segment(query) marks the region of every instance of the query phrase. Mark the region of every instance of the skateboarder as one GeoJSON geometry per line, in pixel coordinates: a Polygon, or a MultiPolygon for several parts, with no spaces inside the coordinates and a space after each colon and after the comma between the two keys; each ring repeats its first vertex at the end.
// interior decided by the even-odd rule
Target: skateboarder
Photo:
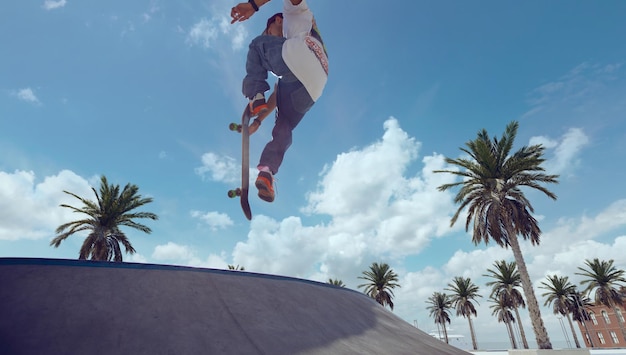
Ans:
{"type": "MultiPolygon", "coordinates": [[[[269,70],[279,77],[275,93],[277,109],[275,125],[272,132],[272,139],[264,148],[258,165],[259,173],[255,183],[260,198],[268,202],[274,201],[273,175],[277,173],[286,151],[292,143],[292,132],[307,112],[321,95],[327,80],[328,72],[328,60],[327,53],[313,16],[305,0],[283,0],[283,11],[268,18],[266,27],[262,34],[251,41],[246,62],[246,75],[243,81],[242,89],[243,95],[249,99],[249,104],[253,117],[266,110],[271,109],[265,99],[265,93],[270,88],[267,82],[269,70]]],[[[248,19],[265,4],[271,0],[250,0],[237,5],[231,9],[232,23],[244,21],[248,19]]],[[[255,132],[263,121],[256,118],[251,125],[250,132],[255,132]]]]}

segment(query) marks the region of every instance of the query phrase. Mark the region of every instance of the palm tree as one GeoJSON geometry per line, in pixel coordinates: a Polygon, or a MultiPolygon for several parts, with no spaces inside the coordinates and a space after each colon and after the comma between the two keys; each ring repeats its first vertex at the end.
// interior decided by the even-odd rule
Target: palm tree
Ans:
{"type": "Polygon", "coordinates": [[[135,185],[127,184],[121,192],[119,185],[108,184],[106,177],[102,175],[101,179],[100,194],[92,187],[93,192],[96,196],[96,202],[81,197],[68,191],[64,192],[80,200],[83,204],[83,208],[78,208],[64,204],[59,205],[70,209],[77,213],[85,214],[86,218],[63,224],[55,230],[58,235],[50,242],[51,246],[57,247],[72,234],[83,231],[90,231],[84,241],[79,253],[79,259],[85,259],[122,262],[120,244],[124,245],[126,253],[134,254],[135,250],[125,234],[120,230],[120,226],[126,226],[150,234],[152,229],[133,220],[144,218],[155,220],[159,219],[156,214],[148,212],[129,212],[153,201],[152,198],[144,198],[137,194],[139,188],[135,185]]]}
{"type": "Polygon", "coordinates": [[[479,297],[483,297],[478,292],[479,288],[472,282],[470,278],[455,277],[452,283],[449,282],[447,290],[452,292],[451,299],[456,310],[456,316],[460,315],[468,319],[472,341],[474,351],[478,349],[475,333],[472,322],[471,315],[478,316],[473,302],[479,297]]]}
{"type": "Polygon", "coordinates": [[[591,300],[586,296],[582,293],[576,290],[570,295],[571,304],[571,308],[572,318],[584,327],[586,335],[591,347],[593,348],[594,344],[588,329],[586,322],[591,319],[589,315],[588,310],[592,305],[591,300]]]}
{"type": "Polygon", "coordinates": [[[359,285],[358,288],[365,287],[364,293],[375,299],[380,304],[383,306],[388,305],[393,310],[394,305],[392,301],[394,295],[392,290],[396,287],[402,287],[397,283],[398,279],[398,275],[392,270],[388,264],[384,263],[379,264],[375,262],[373,262],[368,271],[363,271],[363,275],[357,278],[368,281],[368,283],[359,285]]]}
{"type": "Polygon", "coordinates": [[[626,330],[623,322],[621,318],[617,316],[617,307],[623,303],[624,299],[620,292],[620,287],[623,287],[622,283],[626,282],[624,270],[618,270],[613,264],[615,260],[604,261],[600,261],[597,257],[591,261],[587,259],[585,263],[589,269],[578,267],[581,272],[575,274],[587,277],[581,281],[581,285],[587,284],[587,288],[583,291],[589,295],[593,292],[595,297],[594,303],[597,305],[602,304],[610,308],[612,308],[618,320],[619,325],[624,338],[626,339],[626,330]]]}
{"type": "Polygon", "coordinates": [[[521,277],[515,262],[508,263],[504,260],[494,262],[495,270],[488,269],[489,274],[482,275],[496,279],[485,284],[492,287],[491,298],[500,298],[505,305],[514,310],[520,332],[520,334],[524,348],[529,349],[528,345],[518,308],[526,306],[522,295],[518,289],[521,284],[521,277]]]}
{"type": "Polygon", "coordinates": [[[434,292],[432,296],[428,298],[427,303],[431,305],[426,308],[430,311],[430,316],[434,318],[434,322],[439,326],[441,324],[443,328],[444,338],[446,343],[449,343],[446,326],[445,323],[451,324],[450,315],[447,311],[452,308],[452,298],[444,293],[434,292]]]}
{"type": "Polygon", "coordinates": [[[346,287],[343,281],[342,280],[329,278],[330,279],[326,282],[329,284],[340,287],[346,287]]]}
{"type": "Polygon", "coordinates": [[[491,296],[489,301],[493,303],[490,307],[492,310],[492,315],[497,317],[498,322],[504,322],[510,339],[511,345],[513,349],[517,349],[517,345],[514,332],[511,324],[515,322],[515,318],[511,312],[510,307],[506,304],[506,300],[500,297],[491,296]]]}
{"type": "Polygon", "coordinates": [[[541,185],[543,183],[557,183],[558,175],[543,174],[544,168],[540,165],[545,161],[543,157],[544,149],[542,145],[525,146],[511,155],[511,151],[518,128],[518,123],[513,120],[506,128],[500,140],[494,137],[492,141],[485,129],[478,133],[477,138],[466,143],[467,148],[460,149],[471,158],[445,159],[447,163],[461,168],[461,170],[439,170],[434,172],[448,173],[462,177],[461,181],[439,186],[439,190],[443,191],[460,186],[454,201],[460,205],[450,222],[452,226],[467,206],[468,212],[465,227],[467,231],[473,221],[473,235],[472,239],[475,244],[492,240],[504,248],[511,248],[521,276],[522,286],[528,305],[529,313],[539,349],[551,349],[552,345],[541,317],[540,310],[518,240],[518,234],[525,240],[530,239],[532,245],[539,244],[541,231],[536,220],[532,215],[534,209],[520,188],[524,186],[540,191],[555,201],[557,196],[541,185]]]}
{"type": "Polygon", "coordinates": [[[546,298],[544,305],[545,306],[552,304],[554,314],[559,314],[566,316],[573,336],[576,347],[580,349],[580,344],[577,337],[570,314],[573,307],[572,303],[573,301],[571,295],[576,292],[576,287],[571,283],[569,281],[567,276],[561,277],[554,275],[547,277],[548,282],[542,281],[539,287],[548,291],[541,295],[546,298]]]}

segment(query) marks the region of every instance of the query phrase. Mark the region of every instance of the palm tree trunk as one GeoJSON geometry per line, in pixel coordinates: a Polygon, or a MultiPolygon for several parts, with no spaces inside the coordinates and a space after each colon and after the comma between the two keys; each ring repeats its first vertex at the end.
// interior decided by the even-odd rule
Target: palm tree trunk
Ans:
{"type": "Polygon", "coordinates": [[[511,343],[513,349],[517,349],[517,344],[515,338],[513,329],[510,321],[508,320],[504,322],[507,328],[507,332],[508,332],[511,343]]]}
{"type": "Polygon", "coordinates": [[[444,320],[443,327],[444,335],[446,344],[449,344],[448,334],[447,331],[445,323],[445,322],[444,320]]]}
{"type": "Polygon", "coordinates": [[[514,232],[508,232],[509,243],[513,252],[519,271],[522,284],[527,303],[531,321],[539,349],[552,349],[552,345],[541,317],[539,306],[535,295],[525,262],[522,254],[517,236],[514,232]]]}
{"type": "Polygon", "coordinates": [[[566,315],[571,329],[576,347],[579,348],[581,347],[576,334],[574,326],[569,313],[566,314],[566,315]]]}
{"type": "Polygon", "coordinates": [[[477,342],[474,329],[473,327],[473,323],[470,315],[468,315],[468,319],[471,336],[472,340],[473,348],[474,350],[478,350],[477,342]]]}
{"type": "Polygon", "coordinates": [[[515,306],[514,309],[516,316],[521,337],[524,349],[529,349],[529,348],[525,334],[522,323],[520,314],[517,306],[515,306]]]}
{"type": "Polygon", "coordinates": [[[586,336],[586,340],[585,345],[587,341],[588,341],[591,348],[593,348],[595,347],[592,339],[590,334],[585,320],[582,321],[578,320],[578,323],[581,324],[581,322],[585,330],[586,336]]]}

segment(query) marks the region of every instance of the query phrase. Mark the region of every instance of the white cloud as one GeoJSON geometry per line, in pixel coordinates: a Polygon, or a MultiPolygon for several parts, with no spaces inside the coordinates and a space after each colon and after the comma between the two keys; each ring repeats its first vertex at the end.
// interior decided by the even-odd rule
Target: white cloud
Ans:
{"type": "Polygon", "coordinates": [[[611,74],[617,71],[622,67],[623,63],[614,63],[610,64],[602,65],[598,64],[594,66],[595,72],[599,74],[611,74]]]}
{"type": "Polygon", "coordinates": [[[418,322],[418,327],[428,332],[434,325],[433,320],[428,318],[428,314],[426,300],[435,292],[442,292],[447,281],[442,271],[433,267],[427,267],[422,270],[400,274],[400,279],[399,283],[402,287],[394,289],[394,313],[402,317],[408,322],[414,320],[418,322]]]}
{"type": "Polygon", "coordinates": [[[397,120],[391,118],[384,123],[385,130],[382,140],[358,150],[340,154],[332,164],[324,169],[317,191],[308,194],[308,204],[303,210],[312,215],[328,215],[329,222],[312,226],[305,226],[300,218],[292,217],[279,221],[262,216],[253,219],[248,239],[237,244],[233,253],[234,261],[250,270],[313,278],[320,281],[357,275],[370,263],[378,258],[395,259],[408,255],[420,254],[433,238],[443,237],[458,230],[463,226],[449,227],[450,217],[454,210],[451,193],[436,191],[438,186],[454,179],[447,174],[434,174],[433,170],[445,168],[444,158],[439,155],[423,157],[423,169],[414,176],[406,176],[408,166],[416,160],[420,144],[410,137],[401,129],[397,120]]]}
{"type": "Polygon", "coordinates": [[[333,223],[329,225],[343,232],[355,234],[363,233],[382,252],[389,252],[393,254],[405,254],[418,252],[426,246],[431,238],[438,237],[450,231],[449,224],[450,214],[454,207],[449,193],[438,192],[437,187],[454,179],[448,174],[434,174],[433,170],[445,168],[444,157],[439,155],[423,157],[423,168],[417,176],[406,176],[406,170],[416,159],[420,144],[410,137],[401,129],[397,120],[391,118],[384,123],[385,132],[381,141],[372,144],[362,149],[340,154],[332,165],[324,170],[318,190],[308,195],[309,205],[303,210],[310,213],[331,215],[333,223]]]}
{"type": "Polygon", "coordinates": [[[211,2],[211,8],[210,13],[215,15],[209,18],[205,17],[198,20],[190,26],[178,27],[177,31],[184,35],[185,43],[191,47],[197,47],[212,52],[207,61],[219,74],[215,81],[222,83],[223,91],[231,93],[233,107],[240,107],[241,101],[241,64],[245,57],[242,51],[247,50],[247,44],[249,43],[248,24],[240,23],[231,24],[229,15],[232,5],[222,2],[211,2]]]}
{"type": "Polygon", "coordinates": [[[14,93],[14,96],[23,101],[35,104],[40,104],[40,101],[31,88],[23,88],[25,89],[21,89],[14,93]]]}
{"type": "Polygon", "coordinates": [[[565,172],[570,172],[579,165],[580,161],[578,157],[584,147],[589,144],[589,139],[582,129],[578,128],[570,128],[558,141],[545,136],[537,136],[531,138],[529,144],[541,144],[549,150],[554,150],[554,155],[545,162],[544,166],[548,174],[561,174],[565,172]]]}
{"type": "Polygon", "coordinates": [[[219,255],[211,254],[204,260],[192,260],[189,264],[189,266],[200,267],[219,269],[226,269],[228,264],[229,264],[226,260],[225,254],[223,253],[219,255]]]}
{"type": "Polygon", "coordinates": [[[471,277],[476,279],[478,275],[484,274],[487,269],[492,267],[494,260],[511,259],[512,255],[511,251],[495,245],[486,248],[481,246],[474,250],[468,251],[457,250],[454,254],[443,267],[443,269],[447,275],[453,275],[445,280],[446,284],[455,276],[471,277]],[[472,262],[468,264],[467,260],[472,260],[472,262]]]}
{"type": "MultiPolygon", "coordinates": [[[[626,199],[616,201],[591,218],[584,214],[578,217],[560,219],[554,228],[543,233],[540,246],[536,248],[528,248],[527,253],[533,256],[534,269],[540,278],[549,273],[568,274],[572,277],[576,267],[581,266],[584,259],[597,257],[602,258],[621,260],[624,249],[620,249],[617,245],[613,246],[597,241],[605,236],[621,232],[626,234],[626,199]]],[[[626,242],[626,237],[618,237],[612,241],[617,244],[626,242]]]]}
{"type": "Polygon", "coordinates": [[[152,255],[152,258],[158,260],[186,260],[194,258],[194,253],[189,247],[177,244],[169,241],[166,245],[157,245],[152,255]]]}
{"type": "Polygon", "coordinates": [[[310,213],[325,214],[337,217],[354,215],[356,213],[362,214],[379,210],[382,204],[386,204],[403,181],[402,176],[407,167],[408,163],[416,158],[420,144],[401,130],[397,120],[391,119],[385,122],[385,131],[382,140],[362,149],[340,154],[331,167],[327,167],[323,174],[318,191],[308,194],[309,205],[306,209],[310,213]]]}
{"type": "Polygon", "coordinates": [[[586,112],[587,115],[595,114],[597,109],[597,99],[606,93],[607,83],[615,79],[617,72],[621,69],[622,63],[604,64],[592,64],[584,62],[578,65],[556,80],[548,82],[532,90],[529,94],[528,104],[532,107],[522,117],[534,116],[540,113],[553,114],[562,114],[566,112],[570,115],[582,112],[586,112]]]}
{"type": "MultiPolygon", "coordinates": [[[[238,24],[231,24],[229,18],[223,15],[217,15],[209,19],[203,18],[191,26],[186,38],[186,42],[192,46],[199,46],[206,49],[219,49],[227,45],[234,51],[241,50],[244,46],[245,42],[248,37],[248,32],[245,26],[238,24]]],[[[227,13],[227,11],[216,11],[216,13],[227,13]]]]}
{"type": "Polygon", "coordinates": [[[219,268],[224,269],[228,266],[224,252],[220,255],[211,254],[204,260],[203,260],[197,256],[197,252],[191,247],[186,245],[182,245],[172,242],[167,242],[166,244],[158,245],[156,246],[152,255],[152,258],[160,262],[169,262],[175,265],[183,265],[195,267],[214,268],[219,268]]]}
{"type": "Polygon", "coordinates": [[[42,182],[37,183],[35,174],[31,171],[18,171],[12,173],[0,172],[0,240],[37,239],[54,236],[54,231],[59,225],[76,219],[76,214],[72,213],[69,209],[60,207],[59,204],[67,204],[75,206],[80,202],[72,196],[65,194],[63,190],[69,191],[81,196],[94,196],[87,181],[69,170],[63,170],[56,175],[45,177],[42,182]]]}
{"type": "Polygon", "coordinates": [[[65,0],[56,0],[58,1],[50,0],[45,0],[43,6],[44,9],[47,10],[51,10],[60,8],[64,7],[67,3],[67,1],[65,0]]]}
{"type": "Polygon", "coordinates": [[[220,156],[212,152],[204,153],[201,159],[202,163],[202,166],[195,169],[196,174],[197,174],[204,178],[208,178],[214,181],[229,183],[240,181],[241,171],[240,166],[234,158],[226,156],[220,156]]]}
{"type": "Polygon", "coordinates": [[[148,259],[144,256],[143,255],[138,253],[133,253],[135,254],[126,254],[124,257],[124,262],[141,263],[148,263],[148,259]]]}
{"type": "Polygon", "coordinates": [[[191,211],[191,216],[202,221],[208,225],[209,225],[212,230],[215,231],[219,229],[224,229],[234,224],[232,220],[228,215],[216,212],[208,212],[204,213],[200,211],[191,211]]]}
{"type": "Polygon", "coordinates": [[[121,37],[125,37],[126,35],[130,33],[135,32],[135,26],[133,22],[129,21],[126,24],[120,34],[121,37]]]}
{"type": "MultiPolygon", "coordinates": [[[[253,219],[250,232],[247,241],[237,243],[233,252],[234,263],[244,266],[246,270],[305,277],[316,271],[315,264],[325,258],[322,254],[325,250],[326,241],[315,227],[306,227],[302,225],[300,218],[290,217],[278,222],[263,216],[259,216],[253,219]]],[[[339,251],[330,251],[334,253],[339,251]]]]}
{"type": "Polygon", "coordinates": [[[220,28],[223,35],[227,36],[230,42],[231,46],[233,50],[239,50],[244,48],[245,42],[248,37],[248,32],[245,26],[236,26],[230,23],[230,19],[226,17],[222,17],[220,21],[220,28]]]}
{"type": "Polygon", "coordinates": [[[213,41],[218,37],[218,32],[216,27],[213,22],[204,18],[192,26],[188,34],[187,38],[187,42],[192,45],[197,45],[201,46],[205,48],[211,48],[213,41]]]}
{"type": "Polygon", "coordinates": [[[144,23],[149,22],[152,18],[153,15],[160,11],[160,7],[153,1],[151,1],[150,7],[146,12],[142,13],[142,15],[141,16],[144,22],[144,23]]]}
{"type": "Polygon", "coordinates": [[[557,141],[545,136],[535,136],[530,138],[529,143],[531,145],[541,145],[548,149],[554,148],[559,145],[557,141]]]}

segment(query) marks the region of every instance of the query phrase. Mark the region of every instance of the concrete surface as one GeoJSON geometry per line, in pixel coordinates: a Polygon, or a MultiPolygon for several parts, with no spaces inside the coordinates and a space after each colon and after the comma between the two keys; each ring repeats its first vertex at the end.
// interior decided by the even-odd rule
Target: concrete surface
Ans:
{"type": "Polygon", "coordinates": [[[234,271],[143,264],[98,262],[52,259],[0,258],[0,354],[152,354],[290,354],[385,354],[452,355],[468,353],[448,345],[415,328],[361,293],[325,284],[291,278],[234,271]]]}

